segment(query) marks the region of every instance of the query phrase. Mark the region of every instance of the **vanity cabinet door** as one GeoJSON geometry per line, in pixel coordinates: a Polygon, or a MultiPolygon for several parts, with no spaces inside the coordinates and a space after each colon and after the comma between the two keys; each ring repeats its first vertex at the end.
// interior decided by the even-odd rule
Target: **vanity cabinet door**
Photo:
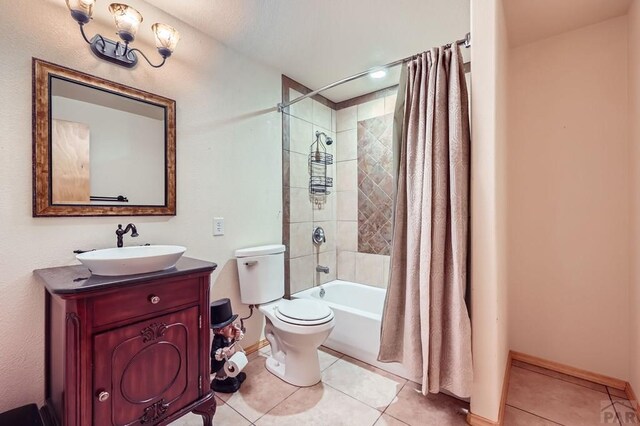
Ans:
{"type": "Polygon", "coordinates": [[[111,425],[156,424],[159,420],[190,404],[199,398],[198,317],[198,307],[193,307],[178,312],[158,317],[102,333],[94,336],[93,379],[93,426],[111,425]]]}

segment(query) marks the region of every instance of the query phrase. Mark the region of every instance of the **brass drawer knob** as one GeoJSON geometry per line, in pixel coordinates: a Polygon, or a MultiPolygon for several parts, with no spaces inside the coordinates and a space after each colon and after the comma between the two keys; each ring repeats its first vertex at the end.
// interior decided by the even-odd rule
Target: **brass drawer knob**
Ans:
{"type": "Polygon", "coordinates": [[[102,390],[104,391],[100,391],[97,396],[99,402],[104,402],[108,400],[110,396],[110,394],[106,391],[102,390]]]}
{"type": "Polygon", "coordinates": [[[150,295],[149,297],[149,301],[153,304],[158,304],[160,301],[160,297],[155,295],[150,295]]]}

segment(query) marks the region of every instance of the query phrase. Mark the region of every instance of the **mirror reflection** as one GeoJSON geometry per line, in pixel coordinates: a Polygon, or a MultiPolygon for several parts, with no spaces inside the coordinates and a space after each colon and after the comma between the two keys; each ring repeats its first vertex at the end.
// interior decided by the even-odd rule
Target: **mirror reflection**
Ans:
{"type": "Polygon", "coordinates": [[[50,93],[51,119],[50,123],[51,175],[51,203],[55,205],[76,205],[80,204],[158,206],[165,206],[166,158],[165,145],[166,111],[164,107],[58,77],[52,76],[50,82],[50,93]]]}

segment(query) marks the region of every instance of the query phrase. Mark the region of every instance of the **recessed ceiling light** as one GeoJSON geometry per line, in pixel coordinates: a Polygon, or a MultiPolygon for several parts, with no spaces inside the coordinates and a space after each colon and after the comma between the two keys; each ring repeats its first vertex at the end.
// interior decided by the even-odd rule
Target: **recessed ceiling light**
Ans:
{"type": "Polygon", "coordinates": [[[370,73],[370,75],[372,78],[379,79],[385,77],[387,73],[386,70],[380,70],[370,73]]]}

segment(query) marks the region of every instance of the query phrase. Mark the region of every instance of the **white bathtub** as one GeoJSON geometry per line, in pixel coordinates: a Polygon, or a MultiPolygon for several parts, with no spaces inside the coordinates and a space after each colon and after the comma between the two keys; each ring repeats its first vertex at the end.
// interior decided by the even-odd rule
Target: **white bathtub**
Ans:
{"type": "Polygon", "coordinates": [[[389,372],[413,381],[419,381],[419,378],[411,377],[400,363],[382,363],[377,361],[380,339],[381,320],[386,290],[380,288],[339,280],[335,280],[328,283],[294,294],[293,298],[309,298],[326,302],[335,313],[335,327],[323,345],[327,347],[389,372]],[[325,297],[320,297],[320,288],[325,290],[325,297]]]}

